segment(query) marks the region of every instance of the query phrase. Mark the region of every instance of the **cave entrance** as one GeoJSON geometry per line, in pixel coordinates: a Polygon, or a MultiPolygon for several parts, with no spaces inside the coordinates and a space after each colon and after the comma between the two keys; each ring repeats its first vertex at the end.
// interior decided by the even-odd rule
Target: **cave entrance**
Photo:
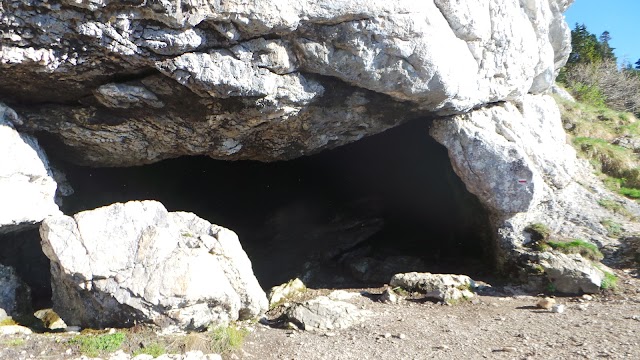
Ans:
{"type": "Polygon", "coordinates": [[[187,211],[235,231],[252,261],[257,278],[265,289],[299,276],[310,286],[327,287],[378,285],[388,282],[392,273],[411,271],[462,273],[478,276],[492,271],[491,237],[487,213],[452,170],[446,150],[428,135],[429,121],[414,121],[346,146],[295,160],[271,163],[218,161],[203,157],[188,157],[163,161],[152,165],[128,168],[89,168],[60,163],[76,193],[65,200],[64,212],[68,214],[117,202],[150,199],[161,201],[170,211],[187,211]]]}

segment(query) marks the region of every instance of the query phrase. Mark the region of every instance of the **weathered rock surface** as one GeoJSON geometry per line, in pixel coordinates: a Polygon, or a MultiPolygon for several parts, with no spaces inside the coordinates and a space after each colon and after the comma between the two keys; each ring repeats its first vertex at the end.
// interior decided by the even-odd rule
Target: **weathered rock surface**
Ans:
{"type": "Polygon", "coordinates": [[[13,110],[0,102],[0,234],[21,229],[26,226],[38,223],[47,216],[61,214],[55,202],[57,184],[53,178],[52,172],[45,154],[34,137],[20,133],[15,130],[14,124],[20,124],[22,120],[13,110]]]}
{"type": "Polygon", "coordinates": [[[201,328],[210,324],[254,317],[267,309],[267,299],[253,274],[250,261],[244,252],[235,233],[218,225],[213,225],[191,213],[169,212],[159,203],[154,201],[120,203],[77,214],[73,217],[63,216],[47,218],[41,226],[43,250],[51,261],[54,309],[67,324],[88,327],[125,326],[140,322],[152,322],[162,327],[201,328]]]}
{"type": "Polygon", "coordinates": [[[539,263],[543,268],[549,279],[557,291],[563,293],[576,294],[583,293],[597,293],[600,289],[604,276],[603,271],[594,266],[591,262],[583,258],[577,254],[573,254],[551,253],[547,252],[539,255],[539,263]]]}
{"type": "Polygon", "coordinates": [[[321,296],[314,299],[301,303],[295,304],[286,310],[286,315],[289,320],[299,325],[302,329],[311,331],[324,330],[345,329],[363,320],[368,315],[367,311],[360,310],[357,306],[343,301],[332,300],[325,296],[321,296]]]}
{"type": "MultiPolygon", "coordinates": [[[[492,214],[493,225],[497,230],[497,264],[522,262],[519,257],[529,258],[532,250],[526,247],[531,241],[523,230],[532,223],[546,224],[554,236],[583,239],[601,246],[617,245],[617,240],[608,237],[600,222],[615,215],[599,205],[600,201],[611,197],[583,162],[576,161],[575,150],[567,143],[558,109],[551,97],[544,95],[526,95],[521,103],[508,102],[435,122],[430,134],[447,148],[455,171],[465,183],[469,191],[475,195],[492,214]]],[[[568,264],[553,261],[547,264],[547,276],[564,284],[557,288],[561,292],[576,292],[576,286],[567,284],[583,283],[584,279],[582,272],[566,271],[568,264]]],[[[640,213],[637,204],[625,204],[632,213],[640,213]]],[[[628,223],[628,231],[638,231],[638,224],[628,223]]],[[[568,261],[578,261],[574,266],[583,267],[581,260],[572,258],[568,261]]],[[[590,292],[597,290],[587,286],[590,292]]]]}
{"type": "Polygon", "coordinates": [[[571,1],[516,0],[469,3],[442,0],[419,2],[405,0],[355,2],[351,0],[293,1],[191,1],[140,3],[97,1],[28,2],[14,0],[2,2],[0,16],[3,46],[0,52],[0,98],[13,103],[26,119],[20,128],[51,133],[66,145],[55,150],[78,163],[115,166],[148,163],[182,155],[202,154],[222,159],[278,160],[292,158],[355,141],[421,115],[460,113],[492,103],[518,99],[528,93],[541,93],[550,87],[555,75],[569,54],[569,31],[562,14],[571,1]]]}
{"type": "Polygon", "coordinates": [[[450,303],[471,298],[475,296],[472,291],[475,287],[475,283],[472,279],[465,275],[438,274],[411,272],[410,273],[398,274],[394,275],[388,284],[393,287],[400,287],[409,291],[416,291],[424,293],[427,298],[431,298],[450,303]]]}
{"type": "Polygon", "coordinates": [[[10,316],[23,315],[30,311],[31,303],[30,289],[17,275],[13,268],[0,264],[0,307],[6,315],[10,316]]]}
{"type": "Polygon", "coordinates": [[[300,279],[296,278],[291,280],[288,282],[271,288],[268,295],[269,307],[272,307],[289,299],[305,292],[307,289],[304,283],[300,279]]]}

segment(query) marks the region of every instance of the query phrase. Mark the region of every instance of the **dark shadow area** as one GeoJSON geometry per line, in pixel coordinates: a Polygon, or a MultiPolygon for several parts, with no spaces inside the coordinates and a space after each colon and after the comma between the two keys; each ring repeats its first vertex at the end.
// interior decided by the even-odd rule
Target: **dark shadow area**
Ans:
{"type": "Polygon", "coordinates": [[[31,289],[32,305],[33,309],[38,309],[49,308],[52,306],[51,297],[52,294],[50,280],[49,260],[42,251],[39,232],[37,226],[36,228],[24,230],[18,232],[5,234],[0,235],[0,264],[14,268],[17,274],[31,289]]]}
{"type": "Polygon", "coordinates": [[[236,232],[253,263],[255,273],[264,289],[300,275],[310,286],[338,287],[362,285],[378,285],[388,282],[391,273],[411,271],[447,272],[481,276],[491,273],[493,261],[488,216],[476,198],[468,192],[451,167],[446,150],[428,135],[429,121],[415,121],[337,149],[290,161],[273,163],[216,161],[205,157],[193,157],[168,160],[148,166],[128,168],[88,168],[57,162],[74,188],[75,194],[65,200],[64,212],[68,214],[117,202],[151,199],[160,201],[171,211],[190,211],[213,223],[228,227],[236,232]]]}

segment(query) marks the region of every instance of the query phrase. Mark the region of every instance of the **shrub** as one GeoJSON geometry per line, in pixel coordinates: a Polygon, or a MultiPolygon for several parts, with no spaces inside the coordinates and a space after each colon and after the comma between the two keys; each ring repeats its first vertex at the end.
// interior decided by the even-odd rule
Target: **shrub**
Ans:
{"type": "Polygon", "coordinates": [[[605,60],[592,63],[578,64],[573,65],[565,69],[563,76],[563,81],[578,99],[594,106],[607,106],[618,111],[627,111],[633,113],[640,113],[640,77],[635,75],[634,71],[629,71],[619,70],[616,62],[612,60],[605,60]]]}

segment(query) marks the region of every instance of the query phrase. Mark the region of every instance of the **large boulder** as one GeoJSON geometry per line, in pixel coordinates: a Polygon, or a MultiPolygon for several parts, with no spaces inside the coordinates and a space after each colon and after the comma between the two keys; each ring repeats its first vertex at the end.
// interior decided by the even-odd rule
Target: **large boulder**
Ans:
{"type": "Polygon", "coordinates": [[[177,327],[183,329],[198,329],[213,324],[254,317],[267,309],[267,298],[254,276],[249,259],[243,250],[235,233],[218,225],[213,225],[191,213],[168,212],[161,203],[153,201],[119,203],[89,211],[80,212],[72,217],[62,216],[48,218],[41,224],[42,248],[51,261],[54,309],[67,324],[87,327],[130,326],[138,322],[153,323],[162,327],[177,327]]]}
{"type": "Polygon", "coordinates": [[[47,132],[60,140],[57,152],[78,163],[116,166],[148,163],[183,155],[206,155],[221,159],[279,160],[292,158],[349,143],[422,115],[461,113],[496,102],[516,100],[526,94],[546,92],[570,51],[569,30],[561,14],[572,0],[497,0],[474,2],[441,0],[419,1],[352,0],[202,1],[118,2],[107,0],[67,0],[55,3],[12,1],[4,2],[0,17],[3,46],[0,50],[0,96],[15,104],[26,120],[20,128],[47,132]]]}
{"type": "Polygon", "coordinates": [[[325,296],[318,297],[301,303],[297,303],[288,308],[285,312],[286,317],[291,321],[298,325],[301,329],[309,331],[330,330],[346,329],[362,321],[371,314],[368,311],[359,309],[356,305],[343,301],[333,300],[325,296]]]}
{"type": "Polygon", "coordinates": [[[21,134],[15,129],[14,124],[20,124],[21,120],[14,110],[1,103],[0,105],[0,234],[12,231],[20,230],[27,226],[35,224],[43,220],[46,216],[61,214],[55,202],[57,185],[55,181],[46,156],[35,138],[29,135],[21,134]]]}
{"type": "Polygon", "coordinates": [[[562,293],[574,294],[599,292],[605,276],[604,272],[593,265],[590,261],[583,258],[578,254],[567,254],[546,252],[539,255],[539,263],[547,275],[550,282],[555,290],[562,293]]]}

